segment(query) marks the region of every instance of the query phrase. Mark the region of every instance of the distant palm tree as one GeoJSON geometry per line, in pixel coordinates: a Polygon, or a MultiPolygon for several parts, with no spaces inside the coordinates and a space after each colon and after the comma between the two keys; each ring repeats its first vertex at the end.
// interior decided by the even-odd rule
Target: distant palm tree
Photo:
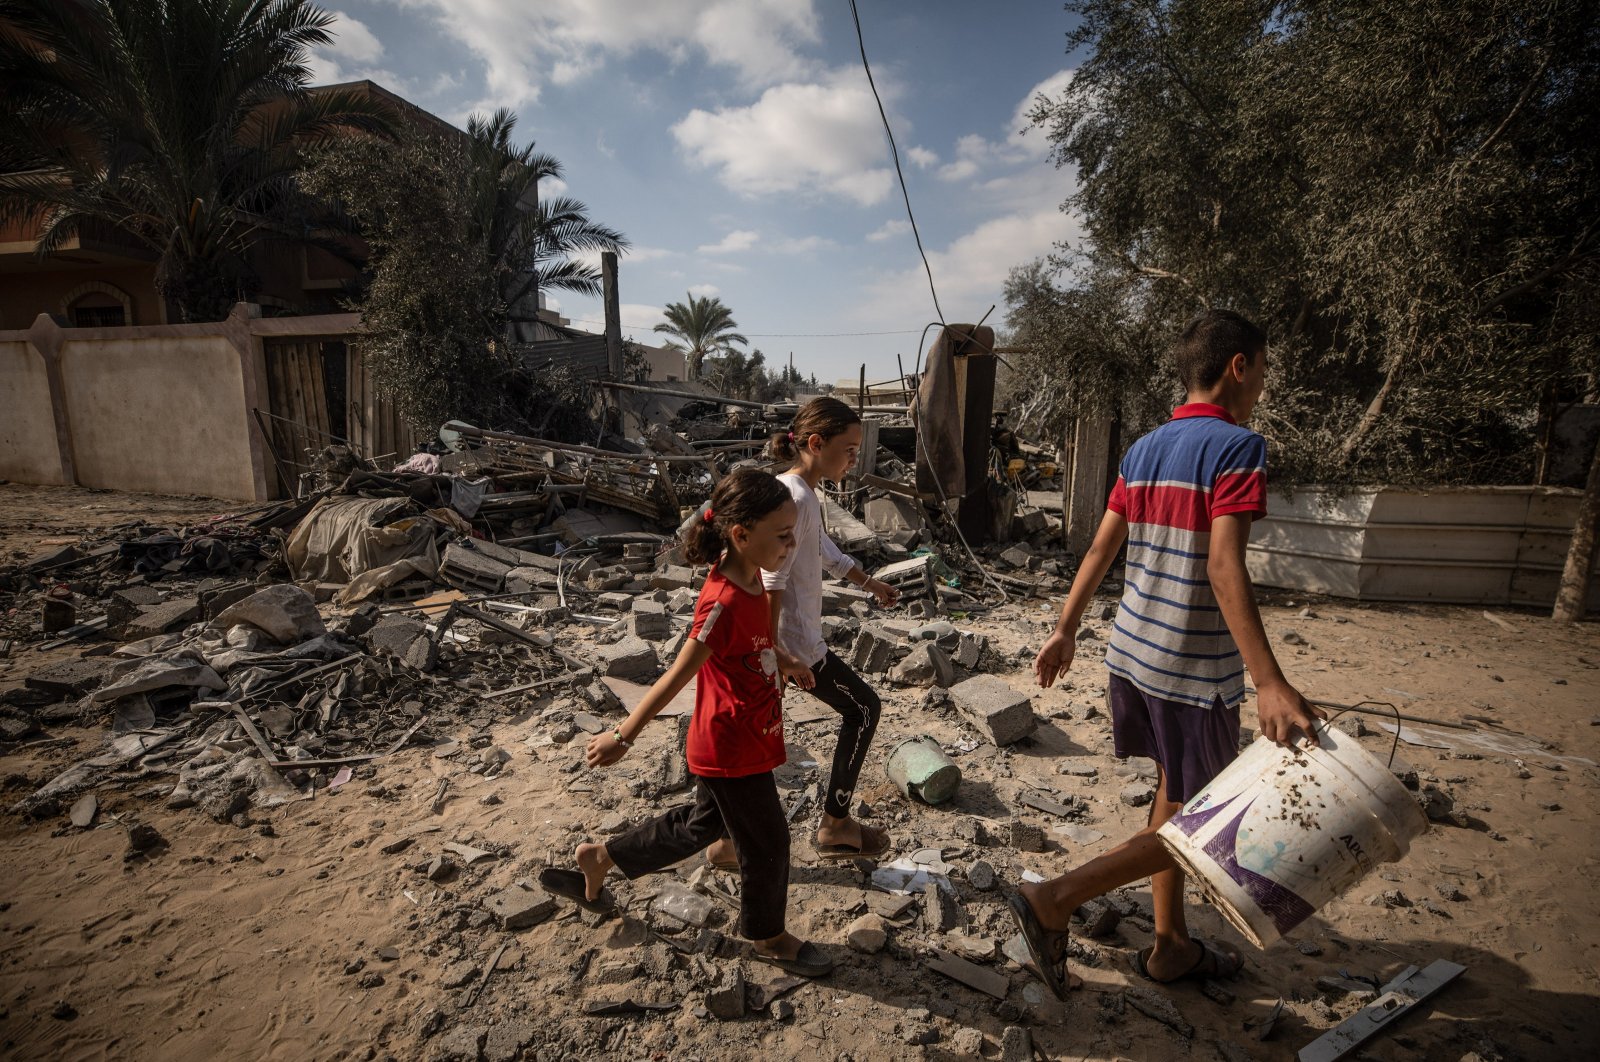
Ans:
{"type": "Polygon", "coordinates": [[[353,130],[383,136],[391,134],[393,116],[387,104],[363,92],[308,92],[307,47],[328,43],[332,15],[304,0],[0,0],[0,93],[8,102],[0,130],[0,225],[39,225],[39,256],[55,254],[86,230],[119,229],[157,257],[156,287],[182,321],[220,319],[253,285],[246,252],[264,239],[318,244],[318,208],[294,187],[299,149],[353,130]]]}
{"type": "Polygon", "coordinates": [[[666,322],[654,326],[654,331],[672,336],[675,341],[668,344],[669,348],[684,350],[687,362],[686,375],[688,380],[699,380],[702,364],[707,354],[731,349],[733,345],[747,345],[748,339],[736,332],[737,324],[732,318],[731,311],[717,296],[696,297],[686,292],[687,303],[672,302],[663,309],[666,322]]]}
{"type": "Polygon", "coordinates": [[[537,186],[540,178],[561,178],[561,163],[551,155],[535,152],[533,144],[518,148],[510,139],[517,120],[511,110],[499,109],[486,119],[474,115],[467,120],[470,194],[479,235],[492,258],[497,290],[513,326],[536,319],[535,293],[542,288],[562,289],[593,296],[601,294],[600,271],[574,257],[575,251],[624,250],[629,242],[621,232],[590,220],[584,203],[568,197],[539,198],[537,186]]]}

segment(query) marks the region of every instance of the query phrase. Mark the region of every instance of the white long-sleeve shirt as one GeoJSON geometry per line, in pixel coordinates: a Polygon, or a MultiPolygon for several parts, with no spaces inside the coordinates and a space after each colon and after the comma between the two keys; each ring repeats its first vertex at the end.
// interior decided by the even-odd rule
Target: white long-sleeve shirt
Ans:
{"type": "Polygon", "coordinates": [[[777,571],[762,571],[764,588],[782,591],[776,640],[779,647],[808,666],[814,666],[826,656],[826,644],[821,631],[821,582],[824,569],[837,578],[845,578],[856,565],[855,560],[842,552],[822,528],[822,505],[814,490],[797,474],[787,473],[777,477],[789,490],[796,504],[795,545],[784,565],[777,571]]]}

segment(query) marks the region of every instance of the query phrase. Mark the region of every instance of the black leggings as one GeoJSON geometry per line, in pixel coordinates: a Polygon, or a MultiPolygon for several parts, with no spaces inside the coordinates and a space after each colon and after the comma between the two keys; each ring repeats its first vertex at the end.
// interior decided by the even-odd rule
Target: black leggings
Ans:
{"type": "Polygon", "coordinates": [[[848,817],[851,800],[881,715],[881,700],[864,680],[830,650],[820,662],[811,668],[816,684],[809,692],[841,715],[841,724],[824,806],[825,814],[837,818],[848,817]]]}
{"type": "Polygon", "coordinates": [[[774,775],[770,772],[738,778],[696,777],[695,801],[679,806],[606,842],[606,852],[629,880],[665,868],[703,850],[724,836],[733,837],[741,874],[740,934],[749,940],[764,940],[783,934],[789,869],[789,825],[778,795],[774,775]]]}

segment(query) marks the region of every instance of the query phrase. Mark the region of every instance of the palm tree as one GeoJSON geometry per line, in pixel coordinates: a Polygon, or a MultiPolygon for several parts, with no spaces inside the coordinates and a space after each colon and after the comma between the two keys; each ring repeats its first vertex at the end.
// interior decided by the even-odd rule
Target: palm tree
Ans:
{"type": "Polygon", "coordinates": [[[736,332],[737,324],[732,318],[731,311],[717,296],[696,297],[686,292],[687,303],[672,302],[663,309],[666,322],[654,326],[654,331],[675,337],[668,347],[685,351],[687,363],[686,375],[689,380],[699,380],[704,358],[710,353],[729,350],[735,345],[747,345],[748,339],[736,332]]]}
{"type": "Polygon", "coordinates": [[[156,287],[182,321],[219,319],[252,287],[248,250],[266,239],[319,244],[317,207],[294,187],[299,149],[353,131],[387,137],[393,128],[389,106],[364,92],[308,92],[307,47],[327,43],[333,16],[305,0],[0,0],[0,87],[9,102],[0,130],[0,224],[38,225],[40,258],[56,253],[85,231],[114,227],[148,249],[157,260],[156,287]]]}
{"type": "Polygon", "coordinates": [[[499,109],[486,119],[474,115],[468,119],[468,158],[471,204],[480,237],[492,258],[497,292],[508,313],[511,326],[536,320],[536,295],[541,288],[563,289],[593,296],[601,294],[600,271],[574,257],[575,251],[624,250],[629,243],[621,232],[590,220],[584,203],[568,197],[539,198],[538,180],[562,177],[560,162],[551,155],[535,152],[533,144],[518,148],[510,139],[517,120],[508,109],[499,109]]]}

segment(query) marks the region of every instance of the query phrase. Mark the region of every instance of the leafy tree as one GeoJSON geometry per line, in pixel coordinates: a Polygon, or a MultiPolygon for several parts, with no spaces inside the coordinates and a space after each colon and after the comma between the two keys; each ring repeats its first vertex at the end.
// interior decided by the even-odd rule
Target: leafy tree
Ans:
{"type": "Polygon", "coordinates": [[[298,194],[294,184],[299,149],[356,131],[385,135],[392,126],[388,107],[370,95],[348,91],[308,92],[307,47],[327,43],[332,15],[305,0],[0,0],[0,78],[8,112],[0,127],[0,224],[42,224],[38,253],[52,256],[79,235],[105,226],[123,231],[157,256],[156,287],[182,321],[220,320],[255,284],[246,254],[262,241],[318,242],[317,207],[298,194]]]}
{"type": "Polygon", "coordinates": [[[748,355],[736,350],[729,350],[717,357],[708,357],[705,362],[705,377],[722,396],[766,403],[780,402],[794,396],[796,385],[803,382],[798,373],[785,366],[775,373],[766,366],[764,353],[757,348],[748,355]]]}
{"type": "Polygon", "coordinates": [[[672,336],[674,341],[667,343],[668,348],[685,350],[687,358],[687,375],[690,380],[700,380],[703,362],[708,354],[730,352],[735,345],[746,345],[748,340],[736,331],[737,327],[730,310],[717,296],[698,297],[686,292],[687,302],[669,303],[664,310],[665,322],[655,326],[654,331],[672,336]]]}
{"type": "Polygon", "coordinates": [[[1082,216],[1087,240],[1013,274],[1007,304],[1030,371],[1061,381],[1053,410],[1089,409],[1120,414],[1136,430],[1163,405],[1164,349],[1189,316],[1206,305],[1229,305],[1263,322],[1273,334],[1273,371],[1258,419],[1286,481],[1524,481],[1531,471],[1532,435],[1540,407],[1550,408],[1600,361],[1584,307],[1594,305],[1600,235],[1593,204],[1600,119],[1591,104],[1600,82],[1600,18],[1593,7],[1550,0],[1417,0],[1413,3],[1234,0],[1077,0],[1069,50],[1089,50],[1062,96],[1038,101],[1031,118],[1048,135],[1057,163],[1076,168],[1079,187],[1064,206],[1082,216]]]}
{"type": "Polygon", "coordinates": [[[560,163],[552,155],[536,152],[532,142],[520,148],[510,140],[517,118],[507,109],[499,109],[486,119],[476,115],[468,117],[468,166],[474,235],[480,234],[492,262],[498,299],[507,309],[508,320],[513,326],[537,320],[536,291],[552,288],[592,295],[602,294],[600,271],[574,256],[581,251],[622,251],[629,243],[621,232],[589,219],[586,205],[565,195],[546,199],[538,197],[538,180],[563,176],[560,163]]]}

